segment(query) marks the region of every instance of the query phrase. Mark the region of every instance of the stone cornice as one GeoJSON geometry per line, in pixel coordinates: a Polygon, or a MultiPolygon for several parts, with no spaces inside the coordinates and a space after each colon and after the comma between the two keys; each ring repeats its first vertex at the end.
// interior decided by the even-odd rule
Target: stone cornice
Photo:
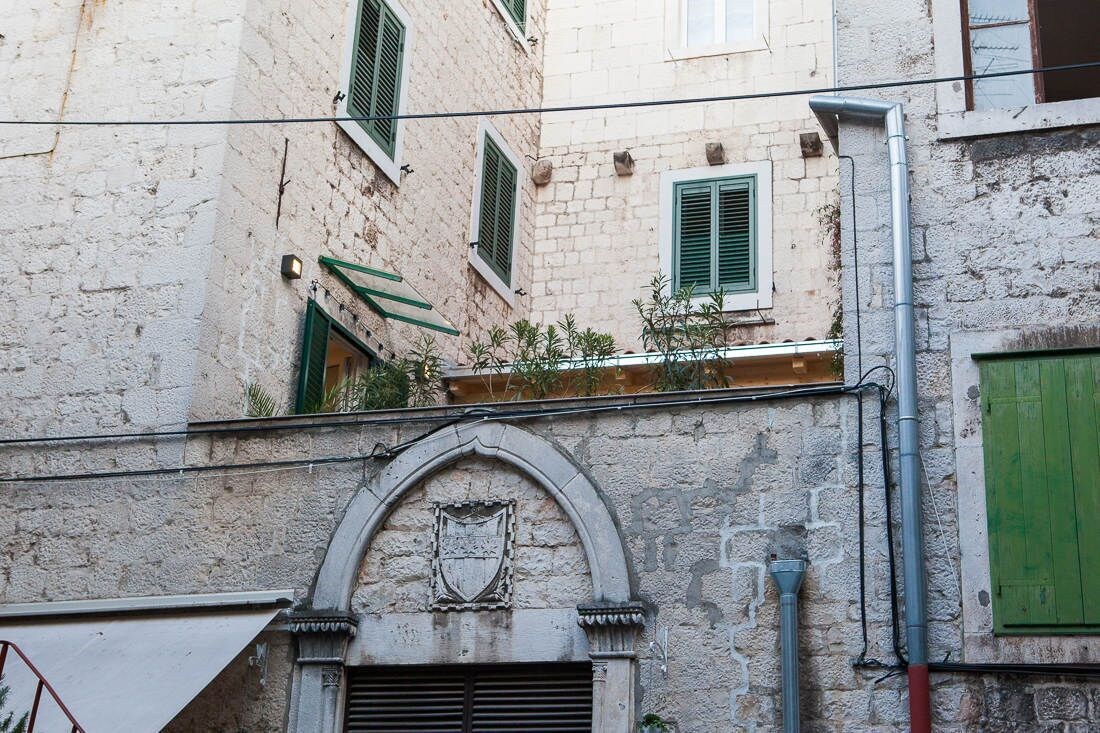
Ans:
{"type": "Polygon", "coordinates": [[[354,615],[342,612],[322,612],[310,610],[306,611],[292,612],[289,616],[289,623],[292,633],[299,635],[306,634],[341,634],[351,637],[355,635],[359,623],[354,615]]]}
{"type": "Polygon", "coordinates": [[[584,604],[578,606],[578,625],[584,629],[588,638],[590,648],[589,655],[593,659],[634,658],[634,644],[638,634],[644,628],[645,610],[641,604],[630,602],[623,603],[584,604]]]}

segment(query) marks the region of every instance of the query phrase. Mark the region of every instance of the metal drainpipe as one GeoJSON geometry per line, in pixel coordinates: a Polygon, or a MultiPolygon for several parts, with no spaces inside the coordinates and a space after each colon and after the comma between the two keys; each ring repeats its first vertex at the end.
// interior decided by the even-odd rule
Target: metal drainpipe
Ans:
{"type": "Polygon", "coordinates": [[[803,579],[806,563],[802,560],[775,560],[770,563],[770,573],[780,592],[780,622],[782,693],[782,712],[784,733],[799,733],[800,725],[799,704],[798,600],[798,592],[803,579]]]}
{"type": "Polygon", "coordinates": [[[908,677],[911,730],[917,733],[930,733],[930,701],[927,650],[927,616],[922,541],[921,493],[919,483],[918,427],[910,224],[909,184],[903,107],[900,103],[855,97],[813,96],[809,104],[836,147],[840,118],[849,117],[881,121],[885,126],[891,175],[891,203],[895,308],[895,362],[898,391],[899,465],[902,519],[903,578],[908,660],[908,677]]]}

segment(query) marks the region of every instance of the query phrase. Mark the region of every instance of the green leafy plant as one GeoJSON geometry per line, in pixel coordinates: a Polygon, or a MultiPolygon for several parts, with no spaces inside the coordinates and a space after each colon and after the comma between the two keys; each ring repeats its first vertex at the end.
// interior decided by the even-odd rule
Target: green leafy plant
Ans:
{"type": "Polygon", "coordinates": [[[511,326],[511,337],[514,348],[510,379],[517,391],[517,399],[543,399],[561,387],[563,379],[561,363],[566,354],[561,334],[554,325],[543,326],[522,319],[511,326]]]}
{"type": "Polygon", "coordinates": [[[491,400],[495,401],[497,397],[496,390],[499,380],[493,379],[504,373],[509,362],[508,353],[509,335],[507,331],[499,326],[492,326],[487,334],[487,340],[474,342],[468,348],[468,354],[471,360],[471,368],[480,378],[491,400]]]}
{"type": "Polygon", "coordinates": [[[577,393],[588,397],[599,392],[607,376],[607,365],[618,349],[612,335],[595,331],[589,327],[582,331],[577,326],[572,313],[566,315],[557,323],[564,335],[568,359],[573,360],[572,388],[577,393]]]}
{"type": "Polygon", "coordinates": [[[25,712],[18,718],[15,717],[15,713],[11,711],[6,712],[8,705],[8,698],[11,691],[9,686],[3,684],[3,677],[0,677],[0,733],[25,733],[29,716],[29,712],[25,712]]]}
{"type": "Polygon", "coordinates": [[[566,354],[562,337],[554,325],[544,327],[524,319],[514,323],[506,330],[500,327],[490,328],[487,342],[476,342],[468,348],[473,371],[480,375],[491,399],[498,399],[497,389],[501,375],[508,374],[498,397],[504,399],[543,399],[562,385],[561,363],[566,354]]]}
{"type": "Polygon", "coordinates": [[[592,395],[599,391],[606,375],[605,368],[616,350],[613,337],[590,328],[580,329],[570,313],[556,324],[543,325],[524,320],[517,321],[508,328],[494,327],[488,332],[486,341],[475,342],[468,347],[472,370],[479,375],[491,399],[544,399],[553,394],[569,389],[582,395],[592,395]]]}
{"type": "Polygon", "coordinates": [[[407,405],[411,407],[423,407],[437,404],[442,385],[444,370],[444,363],[437,344],[434,339],[424,334],[415,344],[407,356],[399,362],[408,377],[408,394],[407,405]]]}
{"type": "Polygon", "coordinates": [[[245,395],[245,415],[249,417],[272,417],[278,410],[277,400],[263,387],[255,382],[251,382],[246,386],[245,395]]]}
{"type": "Polygon", "coordinates": [[[639,729],[645,733],[653,733],[657,731],[666,732],[670,729],[668,725],[659,715],[652,713],[646,713],[638,723],[639,729]]]}
{"type": "Polygon", "coordinates": [[[634,299],[633,303],[642,323],[642,339],[645,350],[659,354],[654,386],[659,392],[729,387],[733,383],[722,351],[729,345],[729,336],[732,326],[725,314],[724,294],[721,290],[709,293],[704,300],[698,301],[691,286],[672,290],[668,276],[656,275],[650,281],[648,299],[634,299]]]}
{"type": "MultiPolygon", "coordinates": [[[[828,247],[829,255],[828,266],[839,284],[842,265],[841,252],[841,208],[839,202],[829,202],[818,208],[816,213],[818,222],[822,229],[822,241],[828,247]]],[[[833,305],[831,322],[827,335],[828,339],[839,339],[843,337],[843,317],[842,298],[838,295],[833,305]]],[[[829,369],[837,376],[843,376],[843,352],[839,349],[834,353],[829,369]]]]}

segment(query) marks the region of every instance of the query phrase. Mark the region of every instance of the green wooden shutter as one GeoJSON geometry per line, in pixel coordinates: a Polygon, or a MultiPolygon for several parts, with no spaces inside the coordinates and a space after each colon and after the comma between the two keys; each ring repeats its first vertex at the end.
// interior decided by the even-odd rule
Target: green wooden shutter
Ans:
{"type": "Polygon", "coordinates": [[[726,292],[748,292],[756,289],[756,201],[755,176],[679,183],[675,188],[674,237],[674,288],[692,286],[697,293],[707,293],[721,289],[726,292]]]}
{"type": "Polygon", "coordinates": [[[521,32],[525,32],[526,8],[526,0],[504,0],[504,4],[509,14],[521,32]]]}
{"type": "MultiPolygon", "coordinates": [[[[361,0],[353,52],[353,58],[348,100],[348,113],[357,116],[385,116],[398,114],[401,82],[401,71],[405,38],[405,27],[383,0],[361,0]]],[[[361,126],[390,157],[395,154],[397,121],[387,119],[360,122],[361,126]]]]}
{"type": "Polygon", "coordinates": [[[1092,523],[1100,510],[1100,443],[1097,432],[1100,373],[1100,355],[988,360],[981,363],[982,401],[990,559],[995,628],[1000,632],[1076,630],[1100,623],[1100,584],[1093,577],[1100,558],[1100,541],[1092,523]]]}
{"type": "Polygon", "coordinates": [[[487,134],[484,139],[477,252],[506,285],[511,285],[510,280],[515,226],[517,170],[487,134]]]}
{"type": "Polygon", "coordinates": [[[693,184],[679,187],[675,226],[676,241],[675,246],[676,272],[674,288],[693,287],[696,291],[705,292],[712,288],[712,238],[714,211],[713,200],[713,187],[708,184],[693,184]]]}
{"type": "Polygon", "coordinates": [[[718,276],[717,285],[727,292],[751,291],[756,289],[755,253],[755,178],[750,178],[732,182],[719,183],[717,192],[718,204],[717,263],[718,276]]]}
{"type": "Polygon", "coordinates": [[[308,300],[304,329],[296,406],[296,412],[301,413],[321,403],[324,398],[325,370],[329,336],[332,326],[331,318],[312,300],[308,300]]]}

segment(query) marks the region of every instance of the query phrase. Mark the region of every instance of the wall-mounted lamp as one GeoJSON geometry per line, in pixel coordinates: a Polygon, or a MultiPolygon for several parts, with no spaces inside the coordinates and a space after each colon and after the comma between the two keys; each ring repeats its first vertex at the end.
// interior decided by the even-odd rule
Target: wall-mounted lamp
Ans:
{"type": "Polygon", "coordinates": [[[290,254],[282,256],[281,263],[281,267],[280,271],[283,277],[289,280],[298,279],[302,277],[302,261],[297,256],[290,254]]]}

